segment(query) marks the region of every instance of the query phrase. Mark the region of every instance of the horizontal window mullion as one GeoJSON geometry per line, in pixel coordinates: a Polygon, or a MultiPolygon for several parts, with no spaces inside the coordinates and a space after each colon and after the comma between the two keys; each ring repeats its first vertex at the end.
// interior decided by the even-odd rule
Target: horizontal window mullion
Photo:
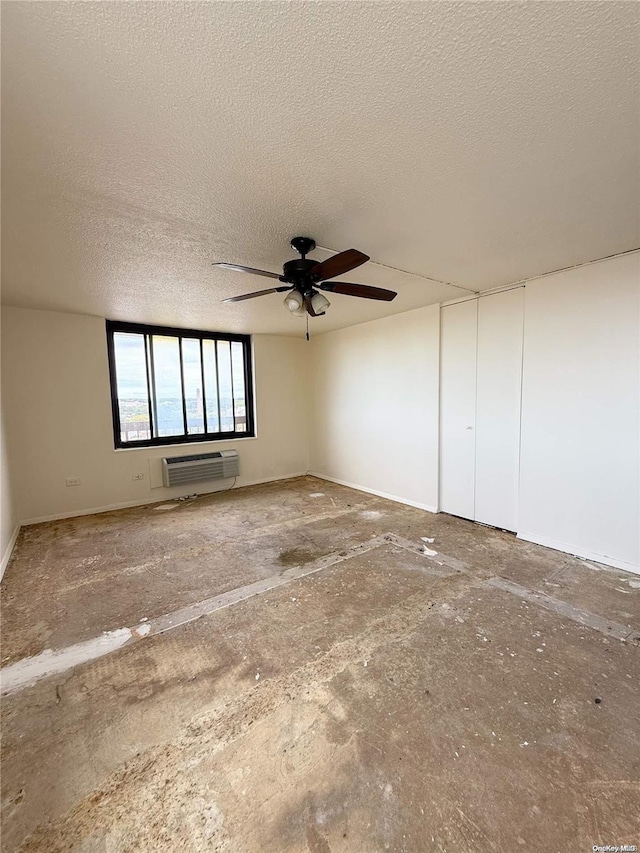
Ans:
{"type": "Polygon", "coordinates": [[[256,438],[255,433],[242,431],[243,432],[230,432],[210,434],[199,433],[199,434],[175,436],[164,436],[160,438],[148,440],[134,440],[126,442],[121,442],[116,445],[118,449],[168,446],[176,444],[191,444],[224,441],[232,441],[237,439],[250,438],[256,438]]]}
{"type": "Polygon", "coordinates": [[[113,332],[121,332],[184,338],[191,338],[215,340],[240,341],[250,343],[251,335],[186,329],[176,327],[154,326],[149,325],[106,320],[107,330],[113,332]]]}

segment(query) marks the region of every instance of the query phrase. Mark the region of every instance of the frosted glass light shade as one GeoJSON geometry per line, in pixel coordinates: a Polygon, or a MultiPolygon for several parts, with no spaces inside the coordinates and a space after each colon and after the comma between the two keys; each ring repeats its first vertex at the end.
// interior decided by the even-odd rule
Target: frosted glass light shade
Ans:
{"type": "Polygon", "coordinates": [[[304,301],[302,295],[297,291],[294,290],[287,293],[284,299],[284,306],[295,316],[305,316],[306,311],[304,305],[304,301]]]}
{"type": "Polygon", "coordinates": [[[329,301],[324,295],[320,293],[316,293],[312,298],[311,303],[314,311],[318,314],[323,314],[330,305],[329,301]]]}

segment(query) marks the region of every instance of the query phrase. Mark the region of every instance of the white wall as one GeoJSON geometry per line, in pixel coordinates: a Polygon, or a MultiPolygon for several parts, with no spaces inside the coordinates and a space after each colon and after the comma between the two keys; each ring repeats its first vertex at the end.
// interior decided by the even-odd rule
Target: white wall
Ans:
{"type": "Polygon", "coordinates": [[[0,408],[0,580],[8,564],[19,530],[19,516],[13,478],[14,461],[11,456],[6,424],[6,405],[3,396],[0,408]]]}
{"type": "MultiPolygon", "coordinates": [[[[150,476],[156,472],[166,448],[114,450],[105,327],[104,320],[94,317],[5,307],[2,318],[3,397],[15,462],[14,489],[21,521],[30,521],[115,506],[155,501],[185,493],[185,487],[151,489],[150,476]],[[80,477],[81,486],[66,487],[66,477],[80,477]],[[138,471],[145,475],[140,482],[131,478],[138,471]]],[[[308,345],[304,339],[274,336],[254,336],[257,438],[186,445],[177,448],[186,454],[234,447],[239,451],[241,474],[238,485],[300,474],[308,470],[308,390],[307,381],[308,345]]]]}
{"type": "Polygon", "coordinates": [[[311,470],[322,476],[436,511],[438,491],[438,398],[439,306],[431,306],[318,336],[311,340],[313,381],[311,470]]]}
{"type": "Polygon", "coordinates": [[[4,573],[13,549],[19,528],[19,520],[15,497],[12,487],[11,459],[9,454],[5,423],[4,410],[0,416],[0,521],[0,579],[4,573]]]}
{"type": "Polygon", "coordinates": [[[640,564],[640,433],[639,410],[640,389],[639,362],[640,256],[636,253],[549,276],[526,284],[519,515],[520,537],[622,567],[631,568],[640,564]]]}

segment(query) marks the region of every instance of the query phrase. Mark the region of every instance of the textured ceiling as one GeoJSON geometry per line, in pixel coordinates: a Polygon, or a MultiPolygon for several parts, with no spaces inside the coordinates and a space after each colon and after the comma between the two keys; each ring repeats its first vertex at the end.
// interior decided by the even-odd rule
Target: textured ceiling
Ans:
{"type": "Polygon", "coordinates": [[[638,4],[622,2],[461,3],[439,2],[349,2],[8,2],[2,9],[3,164],[3,301],[9,304],[93,314],[122,319],[251,332],[301,333],[304,322],[287,315],[279,295],[233,305],[219,305],[220,298],[268,286],[267,280],[211,268],[211,260],[234,262],[276,270],[291,255],[287,241],[296,234],[307,234],[336,251],[356,246],[385,267],[368,264],[345,278],[398,289],[400,296],[389,305],[333,295],[329,314],[311,322],[316,333],[462,295],[460,287],[480,290],[633,248],[638,244],[638,4]]]}

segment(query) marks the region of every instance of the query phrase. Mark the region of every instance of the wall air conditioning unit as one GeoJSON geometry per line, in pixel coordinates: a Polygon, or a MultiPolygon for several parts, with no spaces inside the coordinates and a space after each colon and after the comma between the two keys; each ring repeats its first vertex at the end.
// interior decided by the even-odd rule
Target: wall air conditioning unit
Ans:
{"type": "Polygon", "coordinates": [[[163,485],[167,487],[180,485],[199,481],[237,477],[239,473],[239,461],[238,452],[234,450],[208,453],[186,456],[167,457],[162,459],[163,479],[163,485]]]}

